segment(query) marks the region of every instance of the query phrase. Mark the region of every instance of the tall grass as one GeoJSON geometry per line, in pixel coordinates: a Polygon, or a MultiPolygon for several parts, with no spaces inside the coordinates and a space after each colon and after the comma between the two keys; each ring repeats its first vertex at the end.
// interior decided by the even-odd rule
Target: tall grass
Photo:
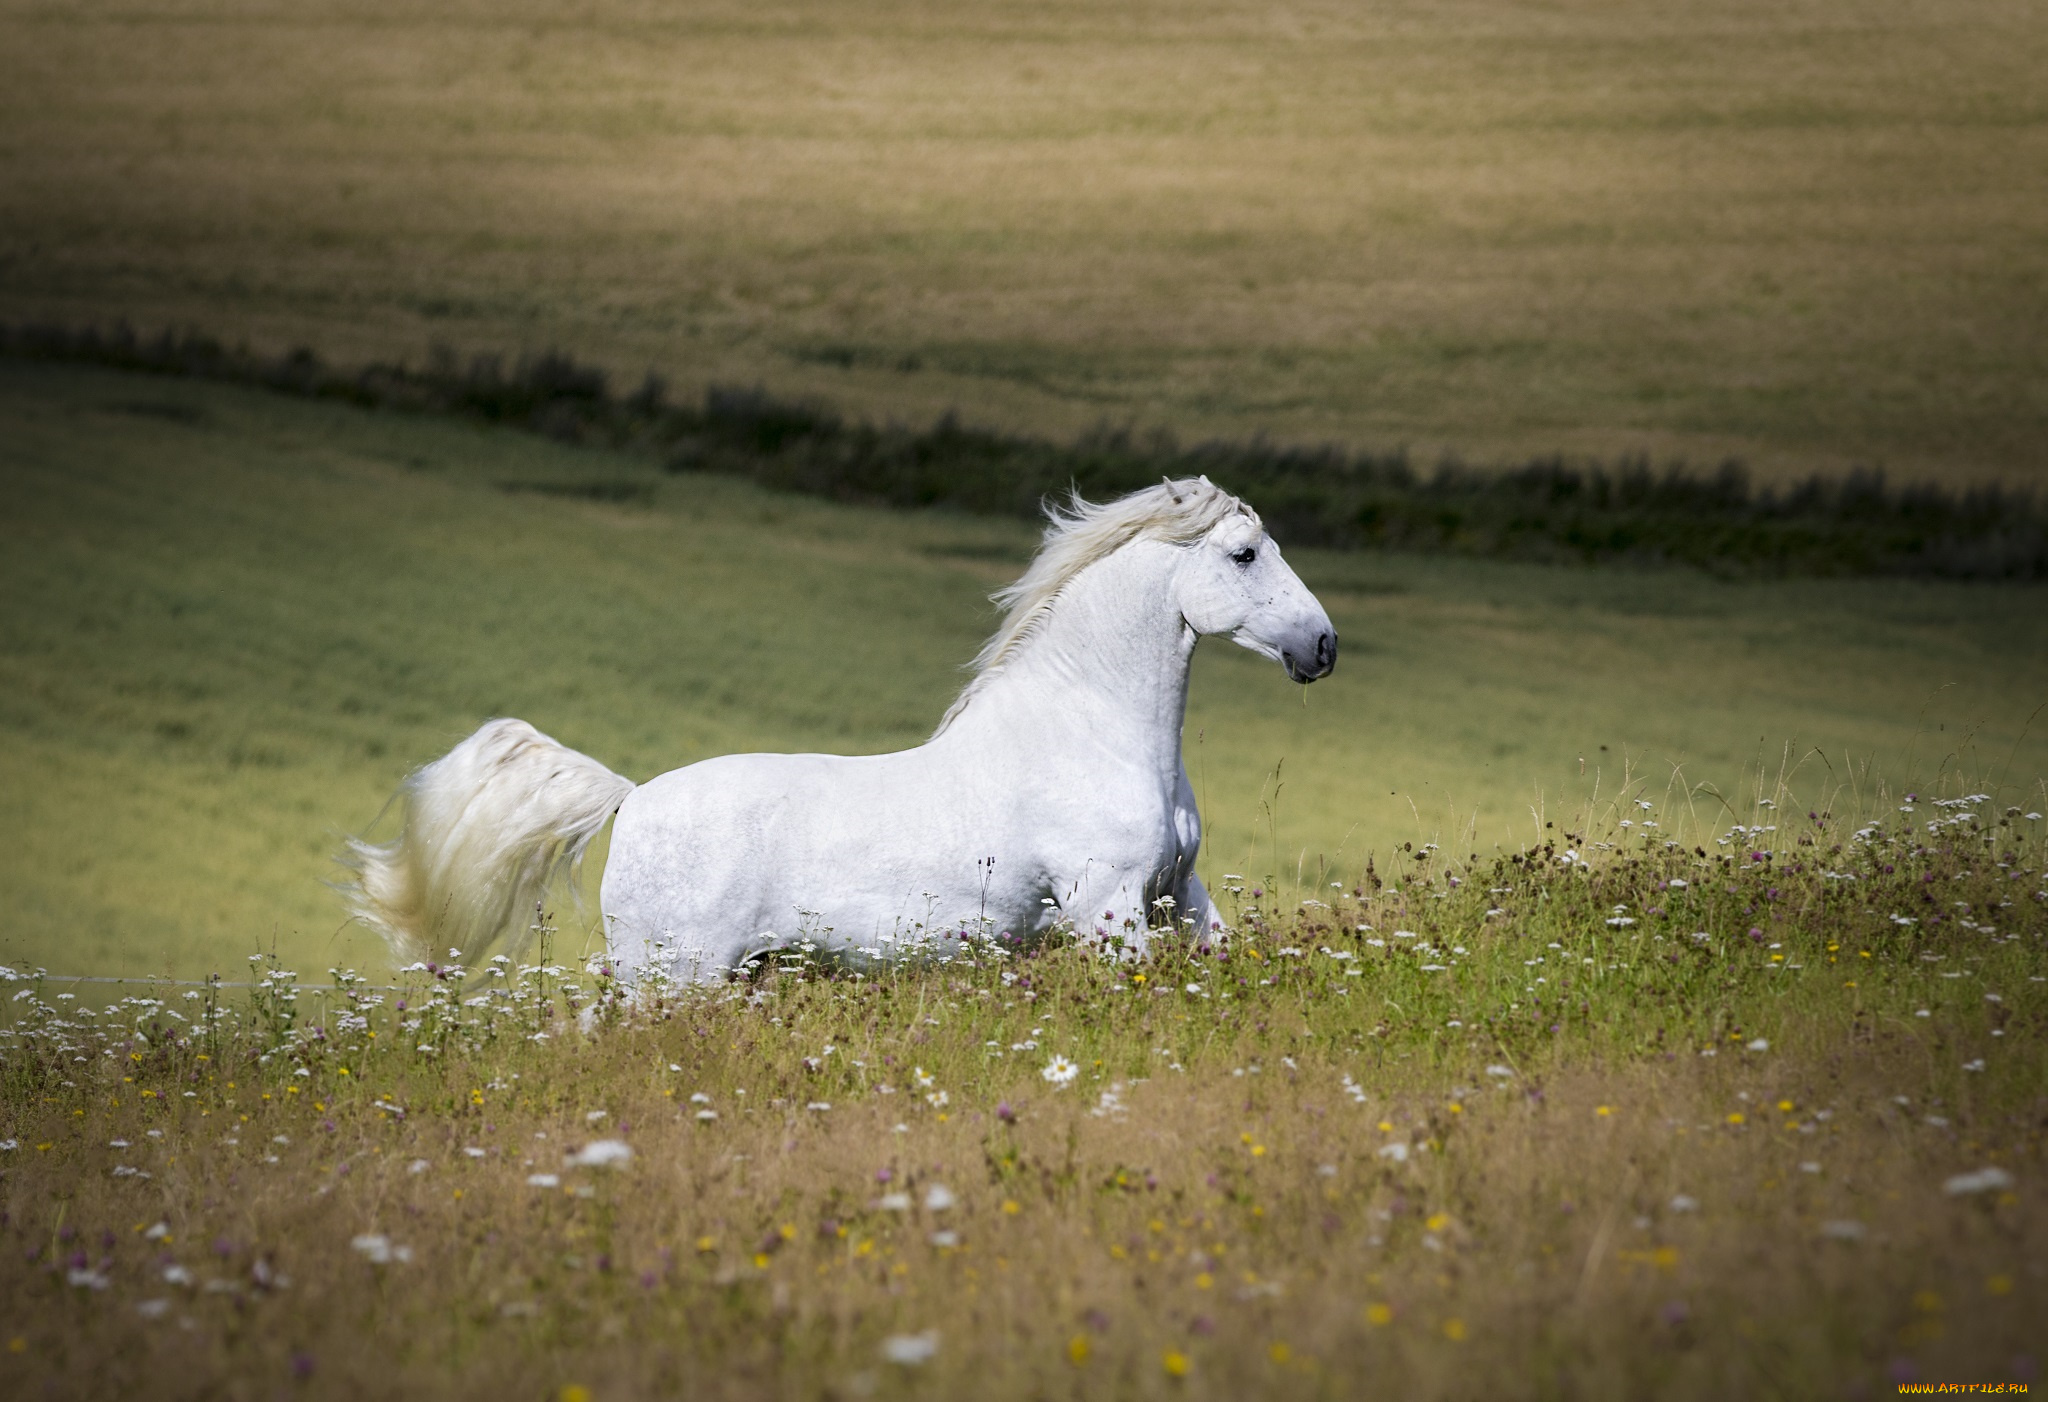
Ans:
{"type": "Polygon", "coordinates": [[[0,1261],[9,1375],[24,1394],[197,1396],[300,1385],[316,1394],[811,1395],[1467,1396],[1840,1394],[1916,1379],[2013,1382],[2033,1375],[2042,1305],[2045,884],[2041,818],[1961,792],[1802,815],[1771,808],[1686,846],[1635,800],[1490,861],[1424,849],[1307,893],[1249,877],[1230,885],[1236,935],[1205,945],[1163,937],[1142,960],[1065,937],[1032,948],[971,939],[912,963],[857,968],[792,949],[736,984],[622,992],[599,959],[473,969],[419,965],[382,990],[341,969],[322,992],[261,961],[251,990],[163,989],[93,1007],[20,970],[0,1059],[0,1261]]]}
{"type": "MultiPolygon", "coordinates": [[[[1681,563],[1725,574],[1884,574],[1967,579],[2032,580],[2048,576],[2048,519],[2028,489],[1888,485],[1879,470],[1760,488],[1734,460],[1704,474],[1677,463],[1660,469],[1640,457],[1602,465],[1551,457],[1481,470],[1451,458],[1421,470],[1402,452],[1286,448],[1260,441],[1181,444],[1164,431],[1142,436],[1106,427],[1066,442],[972,427],[949,413],[928,428],[850,421],[823,401],[782,399],[763,390],[712,385],[698,403],[673,403],[657,377],[618,394],[605,373],[557,351],[507,362],[497,355],[463,359],[444,349],[421,368],[387,363],[340,371],[305,347],[274,358],[191,331],[144,337],[123,323],[110,330],[0,325],[0,354],[221,380],[368,406],[443,412],[534,430],[565,441],[632,447],[659,456],[672,471],[711,471],[840,501],[908,507],[942,506],[1035,519],[1045,499],[1074,488],[1094,497],[1118,495],[1169,476],[1204,474],[1257,502],[1268,522],[1289,543],[1345,549],[1376,548],[1543,561],[1681,563]]],[[[574,490],[593,499],[632,500],[645,486],[587,482],[574,490]]]]}

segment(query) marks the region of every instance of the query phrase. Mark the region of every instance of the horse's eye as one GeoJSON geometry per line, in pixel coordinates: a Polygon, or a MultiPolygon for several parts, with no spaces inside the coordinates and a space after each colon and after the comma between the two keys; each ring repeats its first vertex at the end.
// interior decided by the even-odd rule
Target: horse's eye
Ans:
{"type": "Polygon", "coordinates": [[[1230,559],[1240,566],[1248,566],[1255,561],[1257,553],[1255,549],[1250,547],[1245,547],[1231,554],[1230,559]]]}

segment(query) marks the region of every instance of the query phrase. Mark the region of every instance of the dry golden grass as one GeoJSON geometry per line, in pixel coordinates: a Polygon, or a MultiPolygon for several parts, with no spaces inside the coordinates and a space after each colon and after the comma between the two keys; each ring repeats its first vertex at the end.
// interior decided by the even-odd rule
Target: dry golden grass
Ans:
{"type": "Polygon", "coordinates": [[[0,1375],[17,1395],[268,1396],[298,1380],[312,1396],[664,1396],[1806,1396],[1874,1393],[1903,1378],[2009,1383],[2032,1377],[2043,1301],[2043,909],[2039,820],[1926,806],[1887,832],[1806,821],[1711,857],[1610,831],[1621,849],[1584,868],[1544,851],[1475,868],[1434,858],[1316,908],[1252,892],[1223,957],[1161,943],[1140,966],[1070,947],[833,977],[794,956],[747,985],[660,994],[621,1016],[602,976],[569,975],[589,1033],[547,1011],[534,975],[483,983],[481,1011],[423,971],[398,996],[255,993],[242,1016],[211,1021],[198,1001],[134,1002],[93,1017],[29,984],[1,1058],[0,1375]],[[604,1139],[632,1148],[622,1167],[566,1163],[604,1139]],[[923,1362],[891,1362],[890,1340],[932,1344],[923,1362]],[[1042,1073],[1070,1056],[1069,1084],[1042,1073]]]}
{"type": "Polygon", "coordinates": [[[940,4],[507,4],[152,0],[152,4],[0,5],[0,316],[188,321],[276,346],[304,339],[339,357],[561,344],[632,375],[651,363],[685,384],[717,377],[827,393],[861,410],[921,417],[957,403],[977,418],[1057,432],[1107,416],[1209,432],[1451,447],[1481,458],[1552,450],[1743,456],[1768,473],[1872,462],[1957,480],[2038,474],[2048,379],[2042,71],[2048,68],[2048,23],[2008,3],[1510,5],[940,4]]]}

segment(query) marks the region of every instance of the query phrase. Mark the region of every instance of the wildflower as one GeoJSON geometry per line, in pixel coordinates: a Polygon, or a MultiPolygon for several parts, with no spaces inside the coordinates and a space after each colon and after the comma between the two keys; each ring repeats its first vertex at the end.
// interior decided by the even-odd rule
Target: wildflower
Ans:
{"type": "Polygon", "coordinates": [[[1672,1212],[1683,1213],[1692,1212],[1698,1210],[1699,1204],[1698,1200],[1688,1195],[1680,1194],[1672,1198],[1669,1205],[1672,1212]]]}
{"type": "Polygon", "coordinates": [[[619,1167],[630,1161],[634,1152],[631,1146],[620,1140],[604,1139],[593,1142],[567,1158],[566,1162],[572,1166],[587,1167],[619,1167]]]}
{"type": "Polygon", "coordinates": [[[1377,1327],[1383,1327],[1391,1323],[1393,1316],[1393,1312],[1390,1306],[1384,1303],[1374,1303],[1365,1309],[1365,1318],[1368,1324],[1377,1327]]]}
{"type": "Polygon", "coordinates": [[[919,1366],[933,1358],[938,1350],[939,1336],[937,1330],[928,1330],[918,1334],[891,1336],[884,1341],[881,1352],[886,1361],[907,1367],[919,1366]]]}
{"type": "Polygon", "coordinates": [[[1467,1327],[1461,1319],[1453,1317],[1445,1321],[1442,1328],[1445,1338],[1452,1342],[1462,1342],[1467,1336],[1467,1327]]]}
{"type": "Polygon", "coordinates": [[[954,1193],[943,1184],[933,1184],[927,1191],[924,1205],[927,1210],[933,1212],[945,1211],[956,1205],[957,1199],[954,1193]]]}
{"type": "Polygon", "coordinates": [[[1005,1199],[1000,1207],[1004,1214],[1012,1216],[1017,1215],[1021,1212],[1021,1206],[1015,1199],[1005,1199]]]}
{"type": "Polygon", "coordinates": [[[401,1263],[409,1262],[412,1258],[412,1251],[409,1246],[395,1245],[384,1234],[363,1234],[352,1238],[351,1247],[375,1265],[387,1265],[395,1261],[401,1263]]]}
{"type": "Polygon", "coordinates": [[[1822,1236],[1827,1239],[1848,1242],[1856,1242],[1864,1239],[1866,1232],[1865,1224],[1855,1220],[1842,1219],[1823,1221],[1819,1229],[1822,1236]]]}
{"type": "Polygon", "coordinates": [[[560,1184],[560,1180],[558,1175],[550,1173],[536,1173],[528,1176],[526,1181],[528,1186],[546,1189],[557,1188],[560,1184]]]}
{"type": "Polygon", "coordinates": [[[1063,1086],[1070,1083],[1078,1077],[1080,1068],[1077,1064],[1062,1055],[1056,1055],[1045,1067],[1042,1072],[1043,1078],[1056,1086],[1063,1086]]]}
{"type": "Polygon", "coordinates": [[[1162,1366],[1169,1376],[1181,1378],[1186,1376],[1190,1368],[1189,1359],[1182,1353],[1176,1350],[1169,1350],[1162,1356],[1162,1366]]]}
{"type": "Polygon", "coordinates": [[[1086,1336],[1077,1334],[1068,1341],[1066,1353],[1070,1362],[1077,1367],[1083,1366],[1087,1363],[1091,1350],[1091,1344],[1086,1336]]]}
{"type": "Polygon", "coordinates": [[[1951,1196],[1973,1195],[1990,1191],[2001,1191],[2012,1188],[2014,1180],[2011,1174],[1997,1167],[1987,1167],[1975,1172],[1953,1176],[1944,1182],[1944,1192],[1951,1196]]]}
{"type": "Polygon", "coordinates": [[[939,1078],[920,1066],[910,1073],[912,1078],[916,1081],[918,1090],[928,1090],[938,1083],[939,1078]]]}

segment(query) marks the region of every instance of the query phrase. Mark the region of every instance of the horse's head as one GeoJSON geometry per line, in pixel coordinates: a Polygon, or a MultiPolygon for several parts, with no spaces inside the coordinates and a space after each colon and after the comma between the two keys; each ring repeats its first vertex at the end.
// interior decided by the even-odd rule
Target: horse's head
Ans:
{"type": "Polygon", "coordinates": [[[1292,679],[1305,684],[1327,675],[1335,665],[1338,636],[1325,610],[1284,560],[1279,549],[1253,517],[1235,511],[1190,545],[1179,570],[1178,593],[1182,616],[1200,634],[1226,634],[1243,647],[1282,664],[1292,679]]]}

